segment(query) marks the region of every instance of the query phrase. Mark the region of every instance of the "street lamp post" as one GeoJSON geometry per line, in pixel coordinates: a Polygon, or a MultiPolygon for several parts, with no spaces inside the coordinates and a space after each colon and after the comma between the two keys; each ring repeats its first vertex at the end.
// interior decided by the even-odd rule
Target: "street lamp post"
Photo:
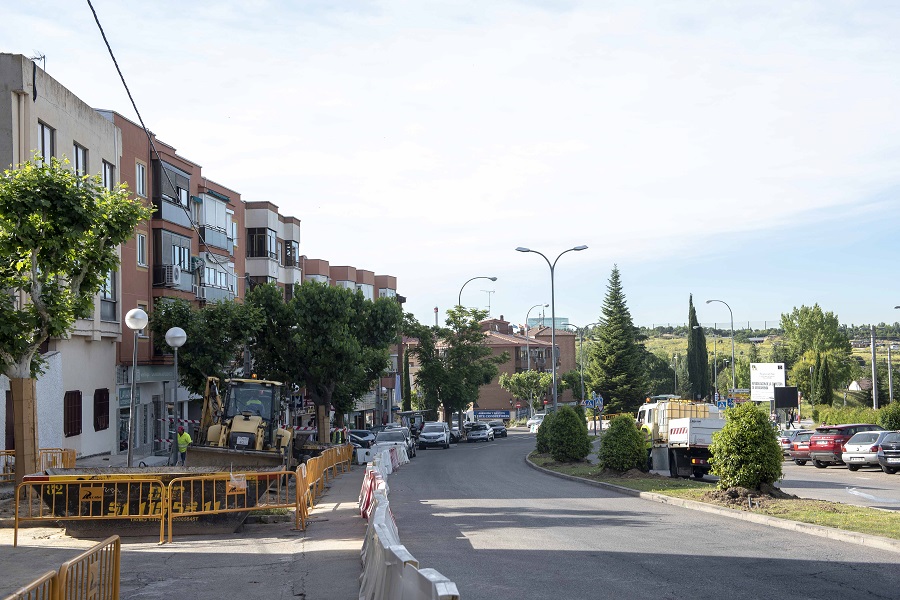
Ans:
{"type": "Polygon", "coordinates": [[[584,372],[583,340],[584,330],[588,328],[600,324],[595,322],[596,323],[591,323],[582,328],[579,327],[570,323],[566,325],[573,327],[579,332],[580,375],[581,391],[581,399],[583,403],[585,399],[584,372]]]}
{"type": "Polygon", "coordinates": [[[531,310],[538,307],[549,307],[549,304],[545,303],[543,304],[537,304],[531,307],[528,311],[526,315],[525,330],[526,346],[527,364],[527,370],[531,371],[530,366],[530,350],[529,343],[528,332],[530,328],[528,322],[530,315],[531,310]]]}
{"type": "Polygon", "coordinates": [[[552,263],[544,253],[524,247],[517,247],[516,251],[527,253],[535,253],[541,256],[547,263],[550,269],[551,287],[551,320],[552,324],[551,333],[552,384],[553,410],[556,411],[558,403],[556,354],[555,333],[556,326],[555,319],[555,289],[554,276],[555,266],[560,257],[564,254],[573,251],[581,251],[587,249],[587,245],[581,245],[562,251],[552,263]]]}
{"type": "Polygon", "coordinates": [[[139,331],[143,330],[148,325],[149,319],[147,313],[141,308],[130,309],[126,315],[125,320],[127,326],[134,331],[133,342],[134,340],[130,398],[129,409],[129,418],[126,463],[128,467],[132,467],[133,459],[135,409],[135,399],[136,391],[135,386],[138,340],[139,331]]]}
{"type": "MultiPolygon", "coordinates": [[[[181,327],[173,327],[168,329],[165,335],[166,343],[173,348],[174,354],[174,368],[173,407],[173,425],[177,433],[176,425],[178,417],[178,398],[177,391],[179,387],[178,360],[178,349],[185,344],[187,338],[186,333],[181,327]]],[[[170,462],[174,465],[177,461],[177,436],[176,441],[172,443],[170,462]]]]}
{"type": "Polygon", "coordinates": [[[462,292],[466,285],[472,281],[479,279],[488,279],[492,281],[496,281],[498,277],[488,276],[477,276],[470,279],[464,283],[460,289],[459,293],[458,302],[458,306],[462,306],[461,301],[461,296],[462,292]]]}
{"type": "Polygon", "coordinates": [[[730,314],[731,332],[731,337],[732,355],[731,359],[732,375],[732,390],[736,389],[735,362],[734,328],[733,314],[729,305],[725,302],[721,300],[712,299],[706,301],[706,304],[717,302],[724,304],[728,309],[730,314]]]}

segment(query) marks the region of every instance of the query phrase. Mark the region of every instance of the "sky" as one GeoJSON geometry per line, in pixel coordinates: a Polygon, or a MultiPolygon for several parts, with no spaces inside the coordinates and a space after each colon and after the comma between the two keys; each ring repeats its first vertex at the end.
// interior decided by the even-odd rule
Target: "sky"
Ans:
{"type": "MultiPolygon", "coordinates": [[[[268,201],[302,222],[301,254],[397,277],[406,310],[429,325],[459,301],[519,324],[553,299],[556,315],[580,327],[599,320],[611,270],[617,266],[635,325],[684,324],[692,294],[700,323],[761,327],[797,307],[816,303],[848,324],[900,321],[897,235],[900,216],[900,4],[893,2],[780,2],[511,0],[475,1],[181,1],[91,0],[146,125],[163,141],[203,167],[203,175],[239,192],[246,201],[268,201]],[[559,254],[581,244],[589,249],[559,254]]],[[[90,105],[137,120],[86,1],[50,0],[5,6],[0,26],[0,52],[46,55],[46,71],[90,105]]]]}

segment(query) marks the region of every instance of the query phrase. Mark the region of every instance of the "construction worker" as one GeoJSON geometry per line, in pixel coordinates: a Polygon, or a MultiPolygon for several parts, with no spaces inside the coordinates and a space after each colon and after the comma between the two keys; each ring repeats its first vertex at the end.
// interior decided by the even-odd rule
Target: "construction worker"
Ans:
{"type": "Polygon", "coordinates": [[[183,426],[179,426],[177,429],[177,437],[176,439],[178,447],[178,457],[175,466],[186,466],[186,452],[188,447],[192,442],[192,438],[185,430],[183,426]]]}

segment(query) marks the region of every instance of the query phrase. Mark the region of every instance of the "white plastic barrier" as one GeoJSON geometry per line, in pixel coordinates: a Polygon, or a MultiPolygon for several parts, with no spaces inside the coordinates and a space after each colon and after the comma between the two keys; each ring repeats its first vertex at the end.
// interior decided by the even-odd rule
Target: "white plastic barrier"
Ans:
{"type": "Polygon", "coordinates": [[[367,465],[359,500],[361,515],[369,521],[361,552],[363,570],[360,579],[359,600],[459,600],[459,595],[455,584],[433,569],[418,570],[418,562],[400,542],[399,534],[388,499],[388,486],[385,479],[395,469],[409,461],[405,448],[400,446],[376,450],[372,462],[367,465]]]}
{"type": "Polygon", "coordinates": [[[445,577],[432,568],[418,569],[410,564],[403,568],[401,596],[391,596],[403,600],[459,600],[459,595],[456,584],[445,577]]]}

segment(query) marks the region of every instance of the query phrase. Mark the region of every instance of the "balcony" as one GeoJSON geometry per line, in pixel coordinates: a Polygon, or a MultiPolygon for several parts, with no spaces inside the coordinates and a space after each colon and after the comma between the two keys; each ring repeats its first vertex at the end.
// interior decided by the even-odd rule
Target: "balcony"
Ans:
{"type": "Polygon", "coordinates": [[[200,234],[206,243],[210,246],[226,250],[233,249],[233,241],[230,241],[227,235],[224,231],[210,227],[200,227],[200,234]]]}

